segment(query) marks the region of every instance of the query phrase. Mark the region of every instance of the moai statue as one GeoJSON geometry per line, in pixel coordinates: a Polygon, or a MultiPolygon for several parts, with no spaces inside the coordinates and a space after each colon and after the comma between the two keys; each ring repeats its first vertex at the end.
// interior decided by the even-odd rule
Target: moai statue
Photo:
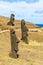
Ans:
{"type": "Polygon", "coordinates": [[[10,20],[7,24],[13,26],[14,26],[14,19],[15,21],[14,16],[16,15],[12,14],[11,13],[10,20]]]}
{"type": "Polygon", "coordinates": [[[10,33],[11,39],[11,51],[10,56],[14,58],[18,58],[18,53],[17,55],[18,49],[18,43],[20,42],[16,36],[15,31],[14,29],[10,29],[10,33]]]}
{"type": "Polygon", "coordinates": [[[28,44],[28,37],[27,39],[28,35],[28,29],[25,24],[25,20],[23,20],[25,19],[21,20],[21,26],[22,36],[21,40],[22,40],[28,44]]]}

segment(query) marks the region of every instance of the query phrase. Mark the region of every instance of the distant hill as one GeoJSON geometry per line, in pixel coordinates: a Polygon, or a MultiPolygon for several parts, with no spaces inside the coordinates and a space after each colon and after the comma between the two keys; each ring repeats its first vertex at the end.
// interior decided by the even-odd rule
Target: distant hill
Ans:
{"type": "MultiPolygon", "coordinates": [[[[0,27],[3,28],[7,28],[10,27],[6,24],[9,22],[9,18],[2,16],[0,16],[0,27]]],[[[39,26],[36,26],[36,25],[26,21],[26,24],[28,28],[35,28],[39,26]]],[[[15,26],[13,27],[17,28],[20,28],[21,27],[21,23],[20,25],[21,21],[19,20],[15,20],[14,24],[15,22],[15,26]]]]}

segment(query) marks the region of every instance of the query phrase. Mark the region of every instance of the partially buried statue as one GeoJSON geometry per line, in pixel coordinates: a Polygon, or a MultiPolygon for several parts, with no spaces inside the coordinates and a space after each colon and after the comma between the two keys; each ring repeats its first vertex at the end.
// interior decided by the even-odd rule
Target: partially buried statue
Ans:
{"type": "Polygon", "coordinates": [[[18,38],[16,37],[15,30],[14,29],[10,29],[10,33],[11,39],[11,51],[10,56],[14,58],[18,58],[19,54],[18,56],[18,43],[20,42],[18,38]]]}
{"type": "Polygon", "coordinates": [[[15,20],[14,16],[16,15],[12,14],[11,13],[10,20],[7,24],[8,25],[14,26],[14,22],[15,20]]]}
{"type": "Polygon", "coordinates": [[[21,40],[22,40],[28,44],[28,28],[26,27],[25,20],[23,18],[21,21],[21,28],[22,36],[21,40]]]}

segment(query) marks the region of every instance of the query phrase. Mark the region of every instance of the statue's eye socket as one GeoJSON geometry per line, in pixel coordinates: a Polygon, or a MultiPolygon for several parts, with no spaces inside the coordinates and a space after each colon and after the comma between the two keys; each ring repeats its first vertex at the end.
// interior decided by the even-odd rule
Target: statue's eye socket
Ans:
{"type": "Polygon", "coordinates": [[[12,34],[15,34],[15,32],[12,32],[12,34]]]}

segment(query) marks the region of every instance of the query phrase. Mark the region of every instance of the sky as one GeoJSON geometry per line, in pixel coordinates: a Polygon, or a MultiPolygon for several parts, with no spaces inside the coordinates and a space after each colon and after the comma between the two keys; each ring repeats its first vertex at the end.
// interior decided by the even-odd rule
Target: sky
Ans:
{"type": "Polygon", "coordinates": [[[15,19],[16,19],[20,20],[25,19],[25,21],[27,21],[31,22],[35,24],[43,24],[43,0],[0,0],[0,16],[3,16],[10,17],[10,14],[13,13],[15,14],[15,19]]]}

